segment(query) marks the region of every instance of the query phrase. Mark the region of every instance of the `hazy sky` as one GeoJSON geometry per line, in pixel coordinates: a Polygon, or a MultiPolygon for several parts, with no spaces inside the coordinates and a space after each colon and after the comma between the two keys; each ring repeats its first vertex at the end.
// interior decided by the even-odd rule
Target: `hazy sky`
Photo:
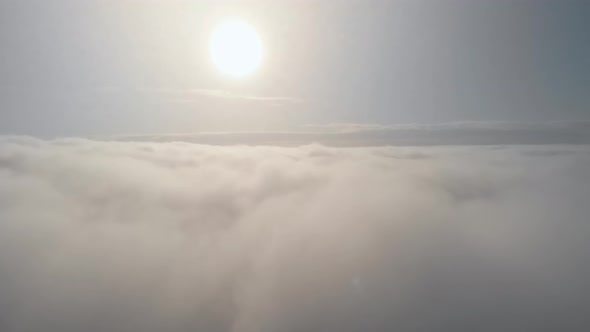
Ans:
{"type": "Polygon", "coordinates": [[[493,120],[534,122],[560,120],[590,120],[590,2],[583,0],[493,0],[290,1],[268,0],[251,1],[143,0],[0,0],[0,133],[48,136],[220,131],[295,130],[307,124],[350,123],[394,124],[399,123],[433,123],[468,120],[483,121],[493,120]],[[234,80],[217,73],[208,57],[207,42],[210,31],[217,21],[237,15],[254,25],[262,37],[267,56],[260,70],[250,79],[234,80]]]}

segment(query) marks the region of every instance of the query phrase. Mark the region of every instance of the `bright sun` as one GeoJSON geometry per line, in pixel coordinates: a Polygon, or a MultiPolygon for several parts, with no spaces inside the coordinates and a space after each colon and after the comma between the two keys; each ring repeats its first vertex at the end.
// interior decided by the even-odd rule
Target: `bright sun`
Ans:
{"type": "Polygon", "coordinates": [[[211,59],[215,66],[224,74],[237,78],[241,78],[253,73],[261,64],[263,57],[263,50],[261,38],[255,29],[248,23],[238,19],[232,19],[221,22],[213,31],[210,37],[210,41],[209,50],[211,59]]]}

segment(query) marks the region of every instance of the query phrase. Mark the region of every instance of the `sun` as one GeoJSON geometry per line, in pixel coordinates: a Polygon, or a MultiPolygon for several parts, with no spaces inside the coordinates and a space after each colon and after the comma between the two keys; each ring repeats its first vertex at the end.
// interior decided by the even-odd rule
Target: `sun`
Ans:
{"type": "Polygon", "coordinates": [[[263,58],[263,50],[262,41],[258,33],[253,26],[242,20],[238,19],[228,19],[217,25],[211,34],[210,39],[209,51],[212,62],[220,72],[229,76],[236,78],[242,78],[253,74],[261,65],[263,58]]]}

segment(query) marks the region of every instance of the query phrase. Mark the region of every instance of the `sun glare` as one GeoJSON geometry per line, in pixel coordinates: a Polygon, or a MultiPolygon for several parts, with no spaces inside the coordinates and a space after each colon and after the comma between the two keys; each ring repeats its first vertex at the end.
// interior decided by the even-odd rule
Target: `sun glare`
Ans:
{"type": "Polygon", "coordinates": [[[244,21],[237,19],[232,19],[221,22],[213,31],[211,35],[209,49],[211,60],[218,70],[227,75],[237,78],[242,78],[255,72],[261,64],[263,57],[263,51],[261,38],[257,32],[251,25],[244,21]]]}

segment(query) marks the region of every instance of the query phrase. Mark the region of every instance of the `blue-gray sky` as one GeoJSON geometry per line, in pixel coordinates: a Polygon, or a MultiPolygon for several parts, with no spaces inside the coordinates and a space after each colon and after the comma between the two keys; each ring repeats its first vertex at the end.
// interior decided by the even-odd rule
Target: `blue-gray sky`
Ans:
{"type": "Polygon", "coordinates": [[[306,124],[363,123],[387,125],[403,123],[435,123],[455,121],[521,121],[528,122],[590,120],[590,2],[582,0],[545,1],[541,0],[481,0],[301,1],[93,0],[0,0],[0,133],[48,136],[129,134],[213,131],[259,131],[296,130],[306,124]],[[207,56],[207,38],[215,23],[227,16],[239,16],[253,24],[262,36],[267,55],[259,72],[250,79],[236,81],[220,75],[212,66],[207,56]]]}

